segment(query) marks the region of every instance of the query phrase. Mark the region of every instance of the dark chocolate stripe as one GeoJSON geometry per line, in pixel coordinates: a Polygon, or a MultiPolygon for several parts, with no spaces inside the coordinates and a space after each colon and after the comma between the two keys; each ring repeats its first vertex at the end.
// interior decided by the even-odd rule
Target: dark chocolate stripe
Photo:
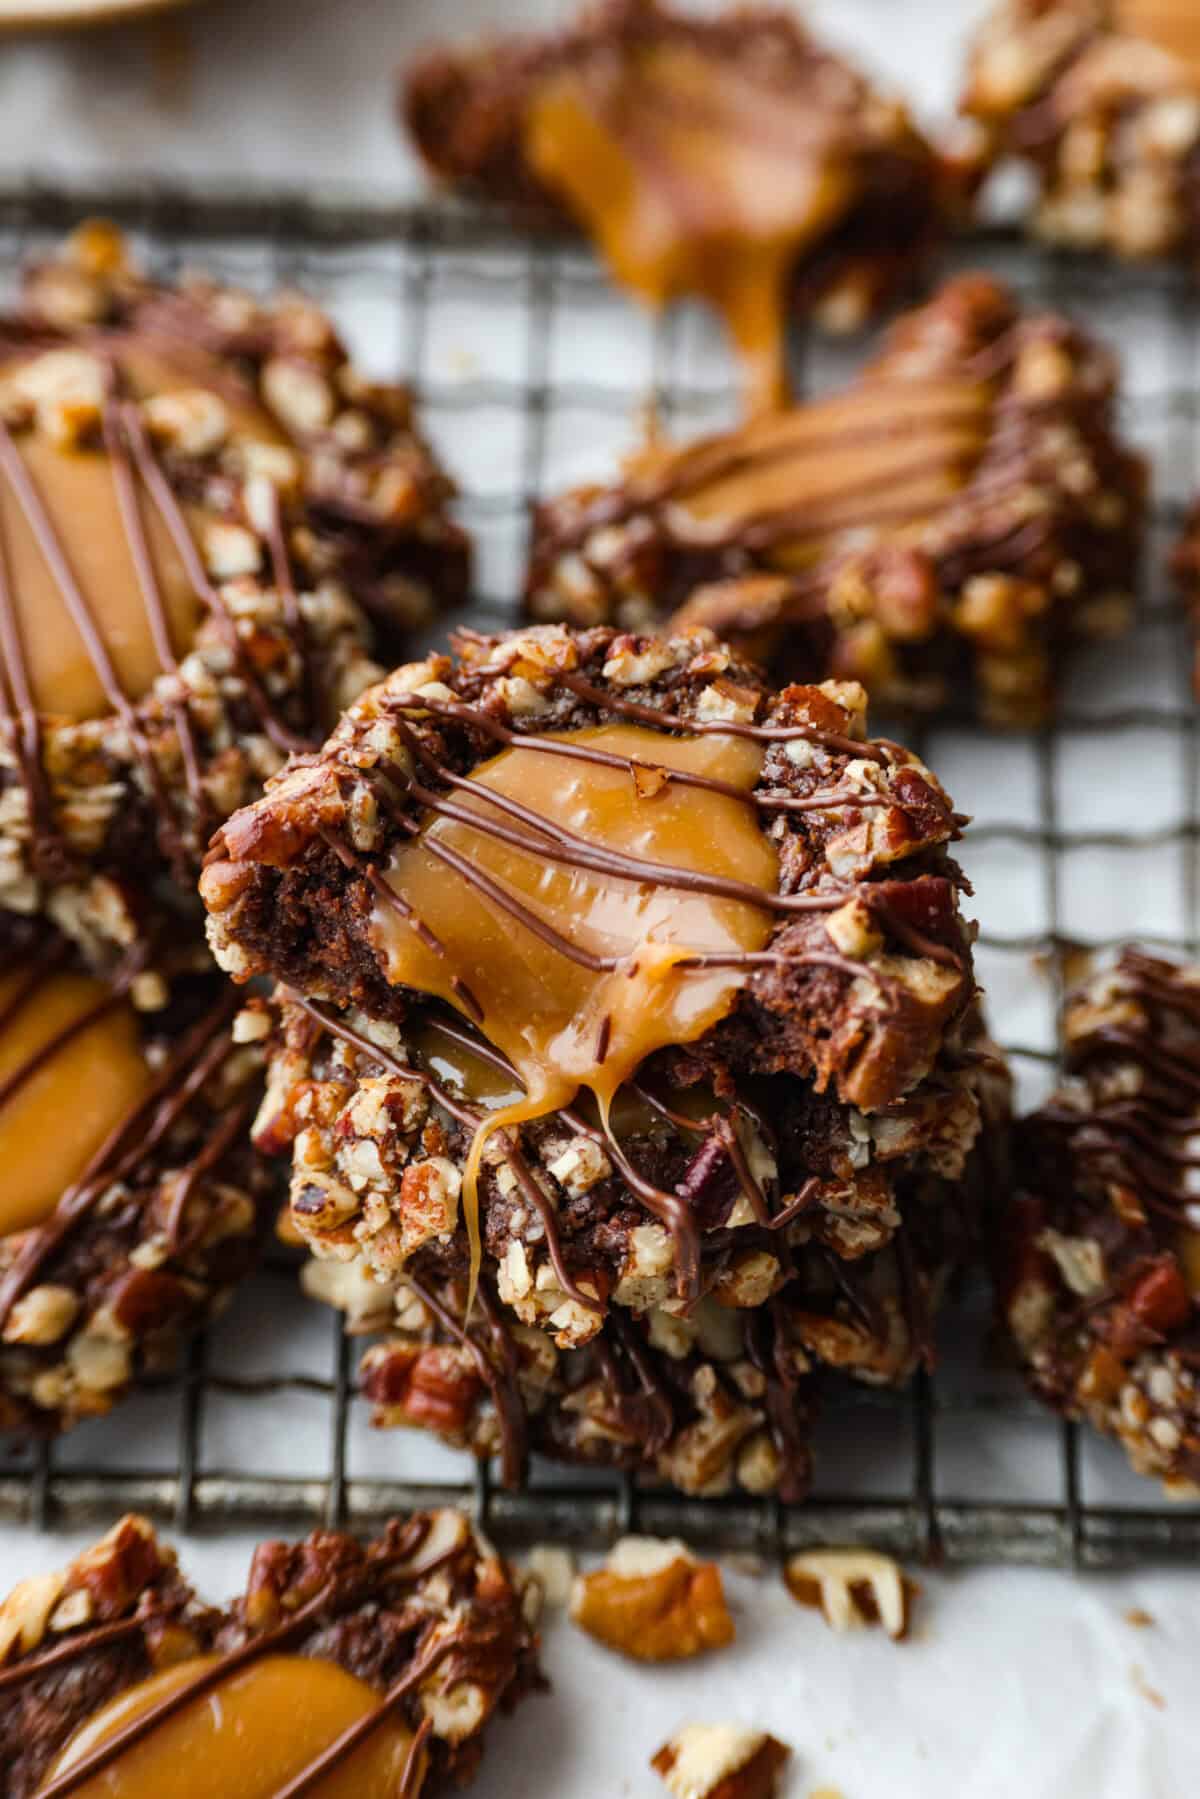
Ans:
{"type": "MultiPolygon", "coordinates": [[[[445,960],[447,952],[440,939],[432,929],[418,914],[401,892],[385,878],[374,863],[363,863],[354,851],[333,830],[321,830],[320,835],[346,868],[365,877],[383,900],[408,924],[430,951],[445,960]]],[[[404,820],[405,827],[411,829],[411,821],[404,820]]]]}
{"type": "MultiPolygon", "coordinates": [[[[102,416],[105,441],[113,471],[114,488],[155,648],[163,671],[178,678],[178,664],[170,638],[169,622],[156,566],[148,544],[129,455],[125,447],[125,413],[109,395],[106,400],[102,416]]],[[[187,786],[195,814],[197,832],[204,836],[210,813],[207,794],[203,782],[191,716],[185,698],[175,693],[168,704],[178,737],[187,786]]]]}
{"type": "Polygon", "coordinates": [[[53,1649],[39,1656],[30,1657],[0,1671],[0,1694],[41,1678],[43,1674],[64,1666],[91,1652],[141,1633],[146,1621],[140,1616],[133,1616],[68,1638],[53,1649]]]}
{"type": "MultiPolygon", "coordinates": [[[[402,1277],[432,1315],[472,1356],[482,1382],[491,1394],[500,1426],[502,1451],[501,1464],[502,1479],[507,1487],[516,1488],[522,1486],[528,1453],[526,1411],[515,1368],[498,1369],[466,1326],[458,1321],[433,1293],[407,1269],[402,1277]]],[[[483,1295],[482,1281],[475,1291],[483,1295]]]]}
{"type": "MultiPolygon", "coordinates": [[[[893,803],[884,796],[857,795],[850,792],[815,796],[809,801],[755,790],[688,771],[644,761],[551,735],[516,732],[466,704],[418,694],[388,694],[384,702],[389,711],[423,712],[456,720],[506,747],[529,749],[625,770],[634,775],[639,771],[663,776],[670,782],[712,791],[765,810],[816,810],[845,803],[861,805],[893,803]]],[[[887,746],[847,739],[806,726],[775,728],[778,739],[802,739],[859,758],[888,763],[887,746]]],[[[672,729],[698,733],[706,729],[727,734],[754,735],[767,729],[744,727],[739,732],[734,725],[680,719],[645,707],[641,711],[644,722],[656,722],[666,735],[672,729]]],[[[592,689],[595,705],[621,711],[620,701],[601,696],[602,690],[592,689]]]]}
{"type": "Polygon", "coordinates": [[[10,733],[27,800],[31,838],[31,858],[35,874],[53,879],[64,877],[71,858],[55,820],[48,779],[42,757],[41,721],[33,696],[7,560],[2,523],[0,519],[0,656],[3,660],[5,680],[0,686],[5,722],[10,733]]]}
{"type": "Polygon", "coordinates": [[[125,985],[106,992],[102,998],[60,1030],[0,1083],[0,1108],[4,1108],[23,1086],[58,1055],[76,1038],[91,1028],[122,1003],[128,981],[125,985]]]}
{"type": "Polygon", "coordinates": [[[456,789],[470,793],[539,833],[535,838],[509,829],[468,808],[458,806],[413,780],[408,785],[413,798],[431,811],[533,856],[637,883],[652,882],[662,886],[728,899],[764,910],[789,913],[829,910],[841,903],[840,898],[781,894],[744,882],[601,847],[577,833],[545,819],[518,802],[475,781],[439,768],[439,775],[456,789]]]}
{"type": "Polygon", "coordinates": [[[660,729],[699,734],[732,735],[767,743],[804,740],[857,759],[886,763],[887,757],[882,749],[869,741],[859,741],[809,725],[759,725],[737,721],[684,718],[622,697],[608,690],[598,688],[573,671],[562,671],[559,678],[573,692],[600,711],[614,712],[660,729]]]}
{"type": "MultiPolygon", "coordinates": [[[[749,804],[757,802],[753,790],[685,770],[667,768],[554,736],[514,731],[468,705],[421,694],[388,694],[384,701],[389,712],[427,712],[436,717],[447,717],[478,731],[483,736],[506,747],[534,750],[538,752],[620,769],[633,775],[640,771],[665,776],[667,780],[716,792],[749,804]]],[[[402,735],[408,728],[401,726],[402,735]]]]}
{"type": "MultiPolygon", "coordinates": [[[[332,1035],[337,1036],[360,1053],[372,1057],[394,1074],[420,1083],[439,1105],[473,1133],[486,1118],[486,1111],[459,1100],[426,1069],[407,1066],[329,1013],[289,990],[287,996],[332,1035]]],[[[599,1309],[597,1300],[577,1287],[566,1265],[555,1211],[529,1168],[517,1142],[508,1130],[498,1132],[512,1170],[527,1199],[537,1210],[543,1222],[548,1255],[559,1282],[567,1296],[589,1310],[599,1309]]],[[[510,1076],[519,1087],[523,1085],[514,1068],[493,1046],[438,1018],[437,1029],[510,1076]]]]}
{"type": "Polygon", "coordinates": [[[247,657],[235,622],[217,586],[209,579],[180,504],[153,451],[140,420],[129,411],[124,418],[134,461],[144,484],[174,542],[190,582],[224,636],[249,699],[269,739],[283,754],[311,751],[315,744],[292,731],[278,716],[247,657]]]}
{"type": "Polygon", "coordinates": [[[480,1114],[454,1097],[429,1071],[403,1064],[397,1057],[320,1004],[308,1000],[292,988],[283,988],[284,996],[316,1021],[323,1029],[401,1078],[418,1082],[429,1091],[445,1111],[469,1129],[475,1130],[480,1114]]]}
{"type": "Polygon", "coordinates": [[[266,538],[271,561],[274,584],[279,592],[286,620],[301,663],[306,715],[316,724],[323,714],[322,697],[319,691],[319,666],[312,654],[307,626],[296,590],[282,524],[277,490],[272,482],[264,480],[262,484],[267,510],[266,538]]]}
{"type": "Polygon", "coordinates": [[[727,1118],[721,1117],[714,1122],[713,1134],[725,1149],[734,1169],[742,1195],[747,1199],[757,1224],[764,1228],[772,1229],[772,1219],[763,1190],[751,1170],[735,1128],[727,1118]]]}
{"type": "Polygon", "coordinates": [[[221,1122],[216,1133],[177,1178],[163,1232],[168,1254],[178,1257],[187,1247],[182,1231],[187,1205],[197,1185],[221,1160],[239,1138],[250,1122],[256,1109],[256,1099],[251,1097],[239,1106],[232,1108],[221,1122]]]}
{"type": "Polygon", "coordinates": [[[605,1308],[596,1297],[585,1292],[576,1284],[565,1263],[555,1208],[530,1169],[516,1141],[509,1132],[503,1130],[498,1134],[504,1139],[506,1155],[525,1199],[533,1206],[542,1222],[547,1251],[559,1285],[568,1298],[590,1312],[603,1315],[605,1308]]]}
{"type": "MultiPolygon", "coordinates": [[[[457,1644],[452,1638],[438,1645],[387,1690],[378,1706],[348,1728],[318,1757],[296,1776],[276,1792],[272,1799],[301,1799],[372,1736],[402,1704],[411,1692],[457,1644]]],[[[413,1756],[419,1746],[417,1739],[425,1740],[433,1727],[427,1716],[416,1734],[406,1760],[397,1799],[405,1799],[415,1767],[413,1756]]]]}
{"type": "Polygon", "coordinates": [[[1112,998],[1117,1003],[1130,999],[1143,1007],[1143,1017],[1127,1024],[1097,1026],[1068,1047],[1067,1067],[1089,1083],[1093,1096],[1107,1066],[1133,1066],[1140,1080],[1134,1093],[1094,1102],[1088,1110],[1053,1101],[1035,1115],[1035,1120],[1067,1134],[1071,1151],[1087,1164],[1109,1158],[1127,1176],[1141,1204],[1179,1224],[1189,1208],[1200,1203],[1200,1194],[1190,1190],[1188,1171],[1200,1167],[1200,1152],[1176,1146],[1181,1138],[1200,1138],[1200,1040],[1189,1048],[1167,1047],[1161,1013],[1173,1014],[1194,1030],[1200,1027],[1200,989],[1182,980],[1183,968],[1127,948],[1113,972],[1112,998]]]}
{"type": "MultiPolygon", "coordinates": [[[[707,437],[675,454],[666,468],[576,506],[561,526],[552,507],[547,514],[555,521],[549,537],[556,553],[577,548],[596,530],[625,523],[640,513],[653,510],[661,527],[671,539],[703,541],[714,547],[731,540],[742,541],[746,514],[731,515],[724,524],[696,519],[690,529],[674,509],[706,488],[792,461],[799,463],[845,448],[870,446],[905,433],[913,434],[910,417],[913,395],[919,395],[925,382],[881,379],[868,384],[872,395],[890,392],[897,406],[893,415],[872,420],[855,418],[803,441],[748,446],[739,432],[707,437]]],[[[920,431],[970,425],[980,416],[973,406],[950,403],[919,421],[920,431]]],[[[869,389],[866,383],[848,390],[853,397],[869,389]]],[[[914,511],[908,507],[900,516],[911,520],[914,511]]],[[[853,495],[856,489],[849,484],[843,493],[853,495]]],[[[986,438],[980,433],[980,453],[986,438]]]]}
{"type": "Polygon", "coordinates": [[[897,978],[884,974],[868,962],[858,962],[831,949],[826,950],[808,950],[795,954],[773,951],[693,954],[680,959],[676,966],[703,968],[779,966],[789,969],[808,967],[828,967],[855,978],[870,979],[894,999],[902,986],[897,978]]]}
{"type": "Polygon", "coordinates": [[[594,973],[612,972],[628,958],[622,956],[597,956],[577,945],[556,930],[521,902],[505,887],[448,846],[426,836],[424,846],[428,853],[456,871],[468,886],[475,888],[550,948],[594,973]]]}
{"type": "Polygon", "coordinates": [[[58,970],[71,954],[71,945],[65,938],[51,937],[35,950],[33,965],[24,976],[0,1012],[0,1036],[7,1029],[29,1001],[42,986],[58,970]]]}
{"type": "Polygon", "coordinates": [[[696,1298],[699,1294],[700,1248],[698,1227],[692,1208],[680,1194],[668,1192],[642,1176],[625,1153],[608,1123],[603,1121],[603,1138],[607,1152],[625,1182],[672,1237],[675,1253],[677,1287],[682,1298],[696,1298]]]}

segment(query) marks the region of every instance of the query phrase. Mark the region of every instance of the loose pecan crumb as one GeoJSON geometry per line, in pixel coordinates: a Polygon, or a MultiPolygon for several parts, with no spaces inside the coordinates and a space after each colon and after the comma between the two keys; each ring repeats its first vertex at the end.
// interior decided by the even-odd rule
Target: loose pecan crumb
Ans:
{"type": "Polygon", "coordinates": [[[907,1636],[912,1604],[919,1591],[891,1558],[874,1551],[847,1548],[810,1550],[793,1555],[785,1566],[784,1580],[796,1602],[820,1610],[829,1626],[838,1633],[878,1623],[894,1641],[907,1636]]]}
{"type": "Polygon", "coordinates": [[[726,1646],[734,1640],[735,1628],[726,1605],[720,1569],[714,1563],[699,1563],[681,1542],[631,1538],[618,1542],[603,1568],[577,1577],[571,1597],[570,1616],[579,1627],[609,1647],[635,1660],[657,1662],[687,1659],[726,1646]]]}
{"type": "Polygon", "coordinates": [[[779,1774],[790,1754],[789,1747],[769,1734],[736,1724],[692,1724],[683,1726],[653,1757],[650,1765],[659,1773],[674,1799],[773,1799],[779,1774]]]}

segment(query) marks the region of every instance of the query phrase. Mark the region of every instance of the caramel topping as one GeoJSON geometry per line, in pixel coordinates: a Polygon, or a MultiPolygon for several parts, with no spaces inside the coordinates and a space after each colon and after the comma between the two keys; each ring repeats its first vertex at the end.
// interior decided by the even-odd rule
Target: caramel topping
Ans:
{"type": "Polygon", "coordinates": [[[1116,0],[1115,23],[1118,29],[1130,35],[1151,41],[1183,61],[1196,75],[1200,76],[1200,17],[1193,0],[1116,0]]]}
{"type": "Polygon", "coordinates": [[[124,998],[114,1001],[106,985],[83,975],[59,974],[31,982],[27,972],[0,977],[0,1163],[5,1171],[0,1216],[0,1235],[26,1230],[43,1222],[113,1130],[147,1095],[153,1078],[141,1047],[136,1014],[124,998]]]}
{"type": "Polygon", "coordinates": [[[373,932],[390,980],[438,997],[465,1013],[514,1068],[525,1090],[522,1099],[488,1112],[476,1136],[464,1186],[468,1226],[476,1249],[475,1176],[484,1140],[495,1129],[567,1106],[581,1086],[594,1094],[605,1122],[614,1095],[647,1056],[666,1045],[693,1042],[728,1012],[749,971],[746,957],[762,950],[771,931],[771,908],[754,897],[777,892],[777,860],[752,808],[736,796],[757,783],[764,750],[754,741],[721,733],[674,737],[636,725],[613,724],[566,733],[554,741],[616,756],[616,766],[526,746],[508,748],[476,770],[417,837],[394,855],[385,879],[400,905],[379,898],[373,932]],[[732,793],[657,777],[664,767],[730,785],[732,793]],[[690,956],[709,953],[719,965],[688,966],[690,956]],[[514,818],[513,802],[537,820],[514,818]]]}
{"type": "Polygon", "coordinates": [[[987,439],[989,395],[983,383],[933,378],[908,381],[868,380],[843,394],[751,422],[735,433],[679,451],[649,451],[634,460],[629,471],[633,483],[658,491],[670,507],[670,526],[682,540],[692,535],[699,544],[754,531],[779,565],[798,567],[818,557],[837,534],[882,527],[902,528],[933,514],[970,479],[987,439]]]}
{"type": "MultiPolygon", "coordinates": [[[[14,441],[37,501],[82,596],[127,700],[137,703],[166,669],[119,490],[119,475],[109,446],[93,438],[76,447],[63,447],[36,428],[15,434],[14,441]]],[[[33,702],[40,712],[74,720],[104,716],[112,710],[112,698],[70,608],[60,580],[13,481],[0,472],[0,545],[33,702]]],[[[168,352],[116,337],[104,343],[129,392],[141,398],[199,388],[218,395],[227,418],[242,432],[262,440],[278,439],[278,433],[241,387],[231,382],[214,359],[184,347],[168,352]]],[[[178,661],[190,649],[200,615],[200,600],[160,512],[140,493],[138,507],[145,544],[156,581],[171,652],[178,661]]],[[[192,508],[189,522],[202,527],[205,514],[192,508]]],[[[0,364],[0,379],[15,364],[0,364]]]]}
{"type": "Polygon", "coordinates": [[[685,294],[698,294],[718,309],[747,365],[752,391],[761,405],[777,405],[786,392],[783,311],[787,281],[798,258],[843,215],[859,181],[851,135],[843,120],[801,105],[690,45],[647,44],[629,51],[615,66],[562,72],[544,82],[525,115],[526,154],[543,182],[560,190],[596,239],[618,278],[654,307],[685,294]]]}
{"type": "MultiPolygon", "coordinates": [[[[61,538],[127,696],[135,701],[142,698],[162,671],[119,507],[109,459],[98,449],[60,450],[45,439],[32,434],[20,440],[21,455],[61,538]]],[[[111,710],[107,694],[11,485],[0,480],[0,528],[33,697],[39,711],[78,720],[101,716],[111,710]]],[[[146,512],[146,533],[157,571],[176,656],[185,654],[197,626],[198,600],[158,515],[146,512]]]]}
{"type": "MultiPolygon", "coordinates": [[[[320,1758],[342,1734],[380,1706],[379,1693],[332,1662],[307,1657],[279,1655],[245,1666],[205,1695],[185,1703],[76,1790],[80,1799],[207,1799],[272,1799],[320,1758]]],[[[405,1788],[402,1781],[414,1738],[401,1720],[391,1715],[333,1767],[304,1790],[315,1799],[397,1799],[398,1794],[416,1795],[423,1781],[405,1788]]],[[[95,1715],[70,1741],[43,1784],[49,1786],[137,1718],[180,1692],[198,1673],[216,1665],[217,1657],[206,1657],[180,1663],[125,1692],[95,1715]]]]}

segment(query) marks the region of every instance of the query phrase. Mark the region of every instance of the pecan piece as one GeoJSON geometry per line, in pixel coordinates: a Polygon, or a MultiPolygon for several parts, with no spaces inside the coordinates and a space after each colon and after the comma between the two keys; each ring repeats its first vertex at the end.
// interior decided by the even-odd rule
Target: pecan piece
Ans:
{"type": "Polygon", "coordinates": [[[919,1590],[893,1559],[875,1551],[855,1549],[818,1549],[799,1553],[789,1558],[784,1571],[784,1581],[796,1602],[819,1610],[833,1631],[844,1632],[878,1622],[893,1640],[900,1640],[907,1634],[912,1603],[919,1590]]]}
{"type": "Polygon", "coordinates": [[[733,1642],[736,1631],[725,1601],[721,1573],[715,1563],[698,1563],[682,1542],[629,1537],[616,1544],[604,1567],[575,1579],[569,1614],[577,1625],[605,1645],[633,1659],[654,1662],[687,1659],[733,1642]]]}
{"type": "Polygon", "coordinates": [[[777,1776],[791,1753],[785,1744],[767,1733],[734,1724],[703,1725],[693,1724],[682,1727],[652,1758],[651,1764],[676,1799],[771,1799],[777,1789],[777,1776]]]}

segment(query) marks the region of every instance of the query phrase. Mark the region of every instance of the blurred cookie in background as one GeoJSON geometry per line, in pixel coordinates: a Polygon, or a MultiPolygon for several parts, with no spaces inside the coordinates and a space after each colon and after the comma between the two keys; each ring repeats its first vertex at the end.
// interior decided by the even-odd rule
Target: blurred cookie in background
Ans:
{"type": "Polygon", "coordinates": [[[1146,468],[1116,430],[1117,362],[1108,350],[1064,316],[1028,308],[1006,287],[983,275],[958,277],[894,325],[880,352],[851,386],[688,444],[653,443],[629,458],[620,479],[567,490],[538,507],[525,596],[532,617],[641,630],[703,624],[784,679],[811,681],[830,675],[863,681],[875,703],[921,714],[956,710],[995,725],[1034,727],[1053,715],[1061,672],[1078,641],[1118,634],[1131,615],[1144,519],[1146,468]]]}
{"type": "Polygon", "coordinates": [[[706,299],[721,313],[744,364],[749,400],[758,406],[785,393],[784,320],[811,315],[833,331],[858,329],[922,262],[940,233],[946,197],[938,160],[897,99],[881,94],[788,11],[759,6],[700,16],[675,11],[655,0],[605,0],[558,34],[492,38],[465,49],[435,49],[404,76],[403,113],[422,156],[440,180],[539,220],[578,225],[594,239],[617,279],[654,307],[688,295],[706,299]]]}
{"type": "Polygon", "coordinates": [[[997,167],[1018,163],[1033,177],[1030,226],[1047,241],[1075,249],[1106,250],[1124,258],[1195,257],[1200,249],[1200,11],[1188,0],[1007,0],[984,23],[970,51],[960,109],[976,128],[964,148],[964,164],[977,183],[997,167]]]}
{"type": "Polygon", "coordinates": [[[453,490],[420,436],[406,389],[368,381],[354,368],[329,319],[305,297],[284,293],[266,302],[198,275],[164,285],[139,273],[114,229],[95,223],[79,230],[56,259],[29,267],[16,309],[0,318],[0,697],[11,747],[0,775],[0,908],[48,914],[98,960],[151,933],[164,913],[194,904],[194,884],[208,836],[294,751],[317,746],[339,712],[438,610],[465,597],[468,544],[446,510],[453,490]]]}

